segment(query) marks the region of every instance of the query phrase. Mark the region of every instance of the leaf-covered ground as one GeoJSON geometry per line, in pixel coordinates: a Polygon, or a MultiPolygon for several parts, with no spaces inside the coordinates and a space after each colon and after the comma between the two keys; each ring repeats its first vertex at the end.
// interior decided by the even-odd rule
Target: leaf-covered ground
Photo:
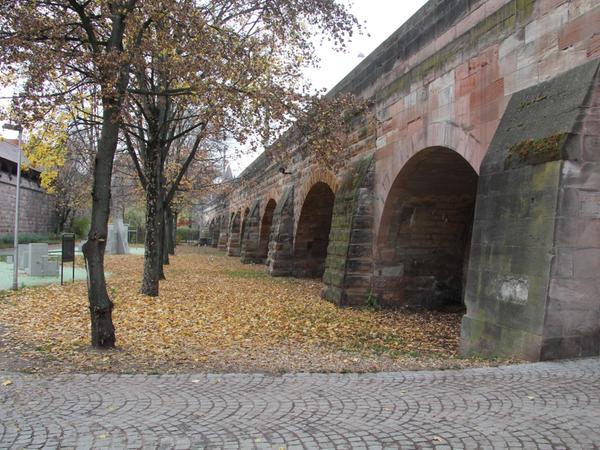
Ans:
{"type": "Polygon", "coordinates": [[[138,294],[142,268],[142,256],[107,256],[107,270],[113,274],[109,279],[109,290],[115,303],[114,316],[118,347],[117,351],[99,352],[89,348],[89,321],[85,281],[65,286],[51,286],[27,289],[17,293],[0,292],[0,361],[7,369],[52,372],[76,371],[161,372],[203,371],[212,372],[362,371],[452,367],[483,365],[487,362],[457,359],[460,317],[458,313],[399,312],[347,309],[340,309],[320,298],[321,283],[313,280],[268,277],[263,267],[243,265],[235,258],[229,258],[213,250],[180,247],[166,270],[167,280],[161,283],[161,295],[155,299],[138,294]]]}

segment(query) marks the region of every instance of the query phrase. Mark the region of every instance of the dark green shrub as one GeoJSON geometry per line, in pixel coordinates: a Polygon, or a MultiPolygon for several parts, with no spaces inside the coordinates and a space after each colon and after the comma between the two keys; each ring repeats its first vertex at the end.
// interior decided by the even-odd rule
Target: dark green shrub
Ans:
{"type": "Polygon", "coordinates": [[[89,231],[90,225],[90,220],[87,216],[73,219],[71,227],[71,231],[75,234],[77,239],[81,239],[86,237],[89,231]]]}
{"type": "MultiPolygon", "coordinates": [[[[26,232],[22,233],[19,233],[19,244],[38,243],[55,243],[60,242],[60,236],[53,234],[31,233],[26,232]]],[[[13,246],[13,239],[14,239],[12,234],[2,234],[0,237],[0,246],[4,247],[4,248],[13,246]]]]}
{"type": "Polygon", "coordinates": [[[178,227],[176,233],[176,237],[177,243],[193,240],[199,240],[199,230],[186,227],[178,227]]]}

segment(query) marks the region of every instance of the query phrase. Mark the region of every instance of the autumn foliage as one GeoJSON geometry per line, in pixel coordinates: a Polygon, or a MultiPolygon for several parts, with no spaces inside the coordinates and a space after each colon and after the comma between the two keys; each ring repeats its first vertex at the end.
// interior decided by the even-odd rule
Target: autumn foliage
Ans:
{"type": "MultiPolygon", "coordinates": [[[[151,295],[159,293],[156,271],[161,265],[155,248],[162,246],[161,227],[164,166],[169,145],[175,140],[171,124],[181,121],[191,124],[187,129],[197,135],[193,146],[197,149],[205,137],[228,135],[241,142],[271,143],[301,113],[305,113],[311,102],[310,89],[301,79],[302,68],[315,64],[314,38],[321,37],[340,49],[359,24],[344,5],[334,0],[75,0],[2,0],[0,4],[0,70],[5,82],[19,82],[22,88],[13,105],[12,117],[30,127],[65,111],[82,110],[75,120],[98,125],[99,131],[94,156],[91,227],[83,249],[89,273],[88,291],[92,344],[99,348],[113,348],[116,339],[112,318],[113,302],[107,289],[104,271],[104,256],[110,207],[112,173],[115,154],[124,129],[141,156],[146,186],[147,219],[154,249],[149,255],[142,290],[151,295]]],[[[326,124],[316,121],[319,133],[327,132],[326,124]]],[[[193,149],[187,161],[195,157],[193,149]]]]}
{"type": "Polygon", "coordinates": [[[88,325],[85,283],[29,289],[0,298],[0,323],[7,328],[12,352],[28,360],[29,370],[71,371],[69,370],[168,372],[192,370],[213,371],[296,371],[384,370],[427,367],[457,367],[475,364],[471,361],[456,359],[461,315],[457,313],[340,309],[320,298],[321,283],[316,281],[269,277],[263,267],[245,265],[211,249],[195,249],[182,247],[182,254],[172,258],[160,296],[153,299],[139,294],[136,285],[142,270],[142,256],[109,256],[106,264],[112,275],[109,281],[115,303],[114,320],[119,331],[118,352],[109,354],[94,352],[88,345],[88,325]],[[48,302],[54,305],[52,312],[45,311],[48,302]]]}

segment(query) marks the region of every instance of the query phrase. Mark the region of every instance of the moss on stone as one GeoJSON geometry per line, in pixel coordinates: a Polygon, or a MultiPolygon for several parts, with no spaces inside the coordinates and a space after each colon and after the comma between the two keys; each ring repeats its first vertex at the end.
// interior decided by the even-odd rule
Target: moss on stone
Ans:
{"type": "Polygon", "coordinates": [[[561,160],[563,156],[563,150],[564,145],[569,133],[559,133],[540,139],[531,139],[523,141],[510,147],[508,151],[508,155],[505,160],[504,168],[508,169],[525,165],[536,165],[548,162],[561,160]]]}
{"type": "Polygon", "coordinates": [[[359,193],[364,184],[368,173],[373,164],[373,157],[369,156],[353,164],[352,169],[348,171],[341,183],[337,193],[333,209],[332,228],[327,253],[326,267],[323,280],[327,287],[324,294],[324,298],[336,302],[340,301],[342,294],[341,287],[343,290],[352,238],[353,222],[359,203],[359,193]]]}
{"type": "Polygon", "coordinates": [[[531,99],[530,100],[521,102],[518,108],[519,111],[522,111],[527,108],[535,104],[545,100],[547,99],[547,95],[546,94],[538,93],[538,95],[531,99]]]}
{"type": "Polygon", "coordinates": [[[533,14],[536,0],[516,0],[516,6],[517,18],[520,22],[529,17],[533,14]]]}

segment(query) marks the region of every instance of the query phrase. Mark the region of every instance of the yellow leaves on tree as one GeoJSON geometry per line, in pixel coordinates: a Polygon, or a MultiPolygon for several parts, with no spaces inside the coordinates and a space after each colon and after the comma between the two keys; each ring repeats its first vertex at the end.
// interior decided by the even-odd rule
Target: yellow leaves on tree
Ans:
{"type": "Polygon", "coordinates": [[[30,134],[28,141],[24,146],[24,152],[31,166],[41,170],[41,185],[50,192],[54,192],[54,188],[53,183],[58,176],[60,168],[65,164],[67,152],[68,132],[68,124],[65,116],[59,115],[56,121],[48,121],[44,123],[30,134]]]}

